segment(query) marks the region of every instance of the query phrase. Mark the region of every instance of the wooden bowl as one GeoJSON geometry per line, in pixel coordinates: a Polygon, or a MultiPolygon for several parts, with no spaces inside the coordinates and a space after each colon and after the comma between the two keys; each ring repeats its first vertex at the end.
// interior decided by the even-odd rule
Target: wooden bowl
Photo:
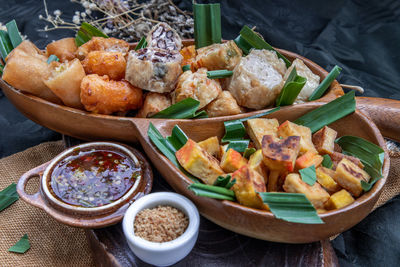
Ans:
{"type": "MultiPolygon", "coordinates": [[[[389,157],[386,151],[383,168],[383,178],[376,183],[371,190],[360,197],[352,204],[341,209],[328,212],[320,215],[325,224],[316,224],[312,225],[292,223],[277,219],[269,212],[246,207],[231,201],[221,201],[209,198],[195,196],[187,187],[192,181],[183,174],[178,168],[159,152],[146,135],[150,120],[134,121],[142,145],[147,155],[159,171],[174,189],[192,200],[196,205],[202,215],[217,224],[232,231],[252,237],[265,240],[288,243],[307,243],[325,239],[349,229],[367,216],[378,199],[386,180],[389,170],[389,157]]],[[[163,136],[170,135],[173,127],[177,124],[193,141],[199,141],[215,135],[221,138],[225,132],[223,122],[229,118],[212,118],[207,120],[192,121],[186,120],[153,120],[152,122],[163,136]]],[[[353,135],[364,138],[378,145],[386,150],[384,139],[375,124],[361,112],[356,112],[330,125],[334,129],[338,132],[338,136],[353,135]]],[[[269,118],[276,118],[281,122],[288,120],[292,121],[304,114],[322,105],[322,103],[309,103],[284,108],[267,116],[269,118]]]]}
{"type": "Polygon", "coordinates": [[[17,185],[17,191],[19,195],[23,200],[32,205],[41,208],[58,221],[71,226],[86,228],[99,228],[108,226],[116,223],[122,220],[125,212],[132,202],[150,192],[152,188],[153,178],[152,170],[146,159],[137,150],[122,144],[107,142],[94,142],[79,145],[70,148],[61,153],[52,160],[25,173],[21,177],[17,185]],[[131,188],[119,199],[109,204],[103,206],[91,208],[80,207],[63,202],[51,193],[50,184],[52,172],[57,164],[64,159],[72,154],[78,148],[83,151],[88,151],[92,149],[104,149],[121,153],[132,159],[137,164],[141,167],[142,171],[140,177],[131,188]],[[39,191],[31,195],[25,191],[26,185],[30,179],[38,176],[40,177],[40,187],[39,191]]]}

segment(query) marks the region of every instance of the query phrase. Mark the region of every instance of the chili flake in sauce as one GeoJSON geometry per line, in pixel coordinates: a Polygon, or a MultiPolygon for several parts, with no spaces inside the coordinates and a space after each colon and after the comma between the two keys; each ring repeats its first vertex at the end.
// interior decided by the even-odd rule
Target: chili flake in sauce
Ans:
{"type": "Polygon", "coordinates": [[[72,205],[84,207],[97,207],[109,204],[121,198],[134,184],[141,173],[140,167],[135,164],[133,160],[122,154],[105,150],[101,150],[78,152],[78,154],[67,157],[58,163],[52,172],[51,181],[51,187],[54,194],[64,202],[72,205]]]}

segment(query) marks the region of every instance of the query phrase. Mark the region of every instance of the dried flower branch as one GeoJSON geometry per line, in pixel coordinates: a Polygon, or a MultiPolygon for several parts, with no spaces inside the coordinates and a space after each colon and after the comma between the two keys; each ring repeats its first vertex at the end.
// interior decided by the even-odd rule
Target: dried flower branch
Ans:
{"type": "Polygon", "coordinates": [[[87,22],[100,29],[105,33],[110,36],[130,41],[136,41],[148,33],[153,26],[160,22],[166,22],[180,34],[184,38],[193,38],[193,19],[190,12],[184,11],[177,7],[172,0],[149,0],[145,1],[131,0],[71,0],[71,2],[80,4],[85,10],[85,12],[76,11],[70,22],[62,18],[62,11],[58,10],[53,11],[50,15],[47,5],[46,0],[43,0],[45,15],[39,15],[39,19],[46,21],[50,24],[39,31],[50,31],[60,29],[69,29],[77,31],[82,22],[87,22]]]}

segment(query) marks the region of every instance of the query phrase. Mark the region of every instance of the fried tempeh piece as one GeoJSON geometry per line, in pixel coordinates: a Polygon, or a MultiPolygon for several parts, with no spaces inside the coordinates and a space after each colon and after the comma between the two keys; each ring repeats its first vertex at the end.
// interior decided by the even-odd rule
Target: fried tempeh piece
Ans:
{"type": "Polygon", "coordinates": [[[370,181],[370,175],[350,160],[343,158],[337,166],[335,176],[333,177],[338,184],[342,187],[347,190],[353,195],[357,197],[362,193],[362,189],[361,182],[362,180],[366,182],[370,181]]]}
{"type": "Polygon", "coordinates": [[[337,132],[327,126],[326,126],[321,129],[312,135],[312,142],[314,143],[315,147],[320,154],[332,154],[334,151],[334,142],[336,138],[337,134],[337,132]]]}
{"type": "Polygon", "coordinates": [[[150,117],[163,110],[167,108],[172,104],[171,100],[168,95],[158,93],[150,92],[146,94],[143,106],[142,107],[139,111],[137,115],[137,117],[145,118],[150,117]]]}
{"type": "Polygon", "coordinates": [[[262,147],[262,140],[264,135],[270,135],[276,138],[278,137],[277,133],[278,131],[279,123],[277,119],[255,118],[256,119],[251,119],[247,121],[247,131],[249,136],[254,143],[257,149],[261,149],[262,147]]]}
{"type": "Polygon", "coordinates": [[[299,136],[301,137],[300,142],[300,153],[303,154],[309,151],[316,153],[317,153],[317,151],[314,146],[312,142],[312,137],[310,128],[304,126],[298,125],[294,123],[289,121],[285,121],[285,122],[281,124],[278,128],[278,135],[285,138],[289,136],[299,136]]]}

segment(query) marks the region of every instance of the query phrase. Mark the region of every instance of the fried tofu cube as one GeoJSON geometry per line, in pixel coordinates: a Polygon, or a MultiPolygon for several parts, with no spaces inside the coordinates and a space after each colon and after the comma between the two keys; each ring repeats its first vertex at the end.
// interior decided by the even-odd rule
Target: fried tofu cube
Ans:
{"type": "Polygon", "coordinates": [[[301,179],[299,174],[295,173],[291,173],[286,176],[285,182],[283,188],[285,192],[294,193],[303,193],[316,209],[320,208],[324,208],[324,203],[329,199],[330,195],[323,189],[319,183],[315,183],[312,187],[306,183],[301,179]]]}
{"type": "Polygon", "coordinates": [[[284,139],[275,138],[271,135],[265,135],[262,140],[262,145],[263,161],[266,166],[271,170],[278,171],[290,171],[288,172],[294,171],[295,161],[299,152],[300,146],[300,136],[290,136],[284,139]]]}
{"type": "Polygon", "coordinates": [[[342,159],[345,158],[350,161],[352,162],[362,169],[364,168],[364,166],[361,161],[361,160],[357,158],[352,156],[346,155],[343,154],[338,152],[335,152],[330,155],[330,156],[334,166],[334,170],[342,159]]]}
{"type": "Polygon", "coordinates": [[[218,136],[214,136],[200,142],[198,142],[199,146],[206,151],[211,155],[217,158],[220,152],[220,148],[219,141],[217,137],[218,136]]]}
{"type": "Polygon", "coordinates": [[[197,143],[190,139],[189,138],[184,146],[176,152],[176,157],[181,166],[188,172],[202,180],[204,183],[213,185],[218,176],[226,174],[221,168],[217,159],[216,159],[199,146],[197,143]]]}
{"type": "Polygon", "coordinates": [[[336,182],[333,178],[335,175],[335,171],[332,170],[324,167],[318,167],[316,170],[316,174],[318,183],[322,185],[330,194],[334,193],[340,190],[341,188],[336,182]]]}
{"type": "Polygon", "coordinates": [[[247,159],[246,159],[238,152],[231,148],[223,155],[223,156],[220,163],[221,168],[227,173],[230,173],[235,171],[247,164],[247,159]]]}
{"type": "Polygon", "coordinates": [[[307,127],[295,124],[295,123],[288,121],[283,122],[278,128],[278,136],[286,138],[290,136],[299,136],[301,137],[300,142],[300,153],[303,154],[309,151],[316,153],[317,153],[317,151],[314,146],[312,142],[312,136],[311,129],[307,127]]]}
{"type": "Polygon", "coordinates": [[[313,165],[317,168],[322,162],[323,161],[323,157],[320,155],[311,151],[307,151],[307,152],[298,158],[297,157],[296,164],[296,168],[300,170],[301,169],[309,167],[313,165]]]}
{"type": "Polygon", "coordinates": [[[320,154],[332,154],[334,151],[334,142],[337,136],[337,132],[331,128],[327,126],[325,126],[314,134],[313,134],[312,138],[313,144],[314,142],[315,147],[320,154]]]}
{"type": "Polygon", "coordinates": [[[329,200],[326,202],[325,206],[328,210],[339,209],[348,205],[349,205],[355,201],[354,199],[349,192],[344,189],[343,189],[339,191],[330,196],[329,200]]]}
{"type": "Polygon", "coordinates": [[[337,166],[336,171],[334,178],[337,183],[342,187],[347,190],[353,195],[357,198],[362,192],[361,180],[367,182],[370,180],[370,175],[350,160],[343,158],[337,166]]]}
{"type": "Polygon", "coordinates": [[[248,163],[250,168],[254,169],[256,171],[261,175],[263,176],[265,184],[268,180],[268,171],[266,167],[263,162],[263,157],[262,150],[260,149],[258,150],[250,156],[248,163]]]}
{"type": "Polygon", "coordinates": [[[257,172],[247,165],[244,165],[239,169],[232,174],[232,179],[235,179],[236,181],[232,188],[239,203],[245,206],[260,209],[268,209],[267,205],[263,203],[262,199],[257,192],[266,192],[266,189],[263,177],[257,172]]]}
{"type": "Polygon", "coordinates": [[[251,119],[247,121],[247,131],[249,136],[254,143],[257,149],[261,149],[262,145],[262,139],[264,135],[271,135],[274,137],[278,137],[277,134],[279,123],[277,119],[255,118],[256,119],[251,119]]]}

